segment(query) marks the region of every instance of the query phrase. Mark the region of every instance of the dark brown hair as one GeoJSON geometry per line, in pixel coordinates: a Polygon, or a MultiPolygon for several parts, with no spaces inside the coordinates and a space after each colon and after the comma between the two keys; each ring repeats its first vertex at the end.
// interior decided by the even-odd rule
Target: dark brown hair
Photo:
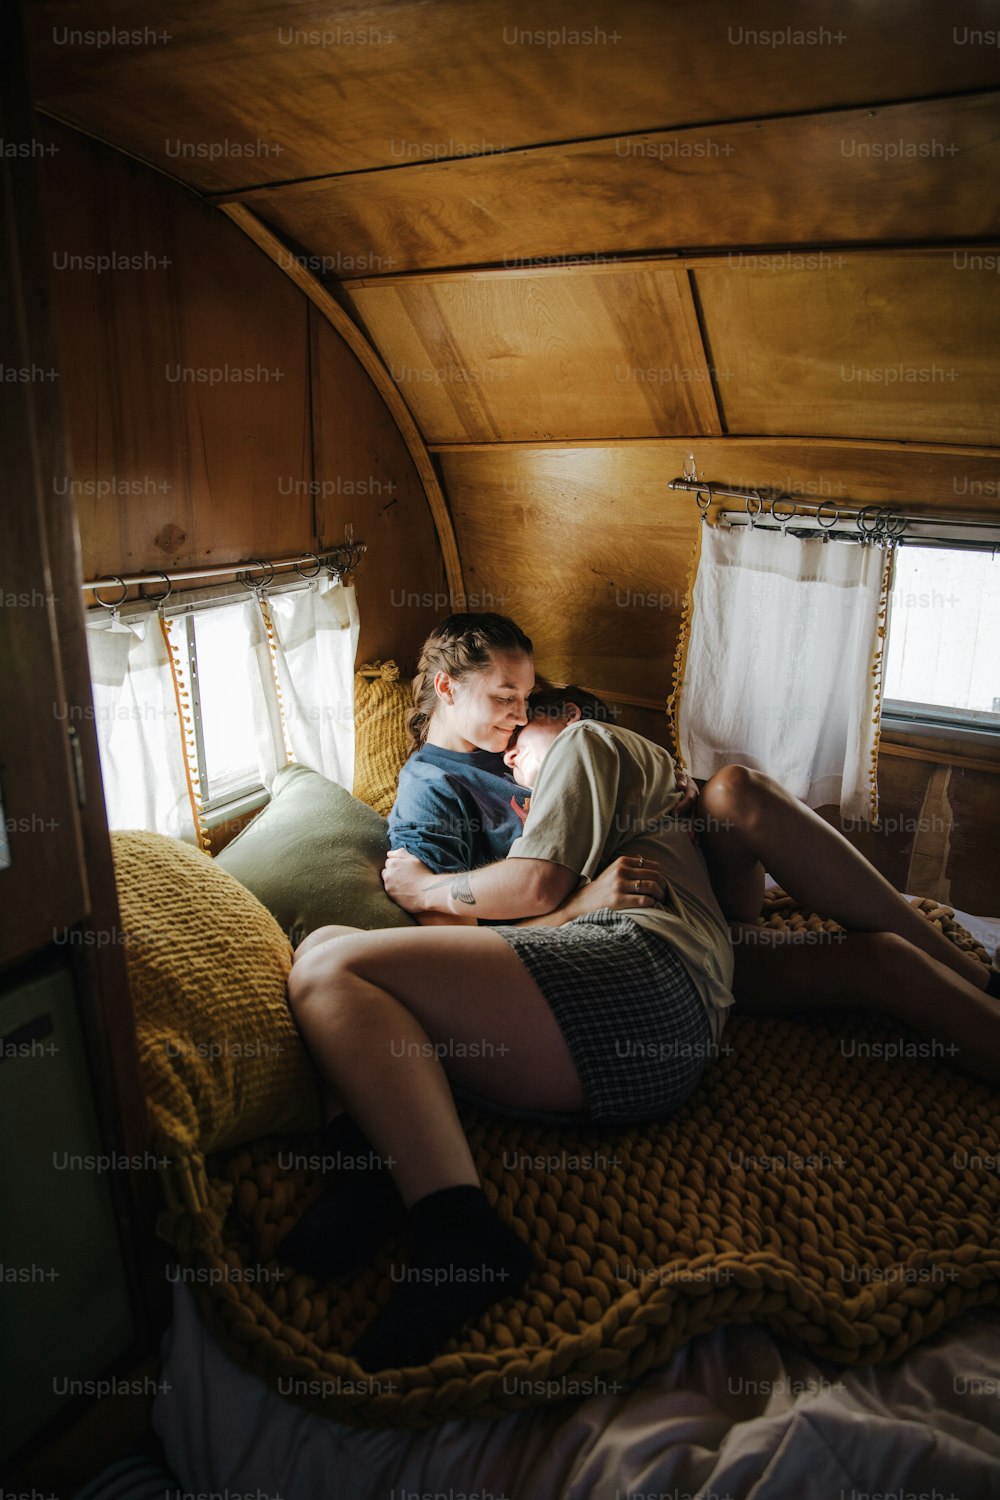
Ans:
{"type": "Polygon", "coordinates": [[[462,613],[451,615],[433,630],[424,643],[412,685],[414,707],[407,719],[409,754],[422,747],[426,740],[431,717],[438,702],[434,684],[435,673],[441,671],[458,680],[475,673],[488,670],[497,654],[533,653],[532,642],[509,617],[495,613],[462,613]]]}
{"type": "Polygon", "coordinates": [[[581,718],[609,722],[615,718],[615,712],[596,695],[585,689],[572,684],[563,686],[546,685],[535,689],[529,698],[527,708],[529,720],[540,718],[561,718],[567,705],[573,704],[580,709],[581,718]]]}

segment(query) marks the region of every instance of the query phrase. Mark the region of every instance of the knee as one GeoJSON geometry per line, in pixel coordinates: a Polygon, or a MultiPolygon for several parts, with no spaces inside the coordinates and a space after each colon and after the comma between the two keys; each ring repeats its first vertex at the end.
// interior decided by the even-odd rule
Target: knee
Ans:
{"type": "Polygon", "coordinates": [[[334,927],[323,932],[334,932],[336,942],[321,942],[293,964],[288,976],[288,1000],[293,1012],[322,1005],[325,1014],[341,1013],[347,1008],[370,1002],[367,996],[377,982],[372,976],[372,963],[378,947],[378,934],[364,932],[358,927],[334,927]]]}
{"type": "Polygon", "coordinates": [[[349,997],[350,986],[344,981],[352,971],[352,944],[346,937],[341,941],[315,945],[300,958],[297,954],[287,980],[288,1000],[291,1008],[297,1015],[322,1003],[325,1014],[330,1016],[342,1010],[349,997]]]}
{"type": "Polygon", "coordinates": [[[703,786],[699,799],[699,809],[724,828],[742,825],[755,809],[770,778],[743,765],[733,764],[724,767],[713,775],[703,786]]]}
{"type": "Polygon", "coordinates": [[[319,962],[314,944],[311,952],[304,952],[301,947],[296,952],[287,981],[287,989],[289,1004],[294,1013],[299,1011],[316,992],[322,982],[330,973],[330,966],[319,962]]]}
{"type": "Polygon", "coordinates": [[[316,929],[307,935],[297,947],[294,952],[293,963],[297,963],[311,951],[335,938],[354,934],[361,930],[353,927],[340,925],[327,925],[316,929]]]}

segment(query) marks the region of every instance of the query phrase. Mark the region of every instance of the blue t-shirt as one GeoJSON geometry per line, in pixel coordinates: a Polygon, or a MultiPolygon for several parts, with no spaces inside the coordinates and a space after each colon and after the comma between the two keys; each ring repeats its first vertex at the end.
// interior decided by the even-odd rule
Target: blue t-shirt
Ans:
{"type": "Polygon", "coordinates": [[[521,834],[532,790],[518,785],[503,762],[502,754],[487,751],[457,752],[426,744],[407,759],[400,772],[396,800],[388,818],[390,847],[406,849],[436,873],[467,870],[503,860],[515,839],[521,834]]]}

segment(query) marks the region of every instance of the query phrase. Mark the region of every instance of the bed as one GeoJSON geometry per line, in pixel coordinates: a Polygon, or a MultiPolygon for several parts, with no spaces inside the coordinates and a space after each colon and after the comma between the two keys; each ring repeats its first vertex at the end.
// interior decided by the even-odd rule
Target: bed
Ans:
{"type": "Polygon", "coordinates": [[[178,1287],[173,1323],[164,1345],[163,1390],[155,1399],[153,1419],[173,1472],[188,1493],[280,1495],[289,1500],[411,1500],[418,1495],[525,1500],[651,1500],[863,1500],[880,1494],[890,1500],[989,1500],[1000,1495],[1000,1314],[989,1310],[962,1319],[893,1365],[849,1370],[808,1359],[761,1329],[731,1327],[698,1337],[629,1391],[602,1389],[600,1379],[574,1403],[542,1406],[488,1422],[454,1421],[420,1432],[352,1429],[293,1406],[225,1355],[200,1321],[190,1291],[178,1287]]]}
{"type": "MultiPolygon", "coordinates": [[[[984,1307],[959,1317],[894,1363],[852,1368],[811,1357],[761,1327],[729,1326],[695,1337],[628,1389],[598,1375],[579,1381],[570,1398],[484,1421],[449,1421],[418,1431],[354,1428],[295,1406],[262,1380],[233,1361],[206,1328],[187,1285],[175,1286],[174,1317],[163,1347],[163,1387],[154,1404],[153,1420],[173,1472],[187,1492],[269,1494],[296,1500],[434,1496],[516,1497],[521,1500],[595,1496],[600,1500],[695,1500],[811,1500],[873,1497],[982,1500],[1000,1496],[1000,1312],[984,1307]]],[[[956,912],[957,919],[992,952],[1000,939],[1000,921],[956,912]]]]}
{"type": "MultiPolygon", "coordinates": [[[[606,1343],[531,1400],[499,1400],[495,1368],[488,1412],[442,1396],[442,1383],[459,1389],[491,1359],[492,1324],[472,1336],[473,1357],[425,1388],[393,1398],[380,1410],[338,1395],[317,1404],[282,1384],[281,1369],[345,1371],[341,1327],[301,1322],[289,1333],[289,1307],[276,1320],[269,1292],[231,1286],[214,1305],[198,1278],[233,1263],[233,1222],[241,1219],[248,1257],[273,1265],[281,1217],[302,1212],[302,1188],[290,1189],[270,1217],[248,1177],[210,1178],[205,1165],[220,1150],[249,1163],[264,1136],[315,1128],[312,1079],[284,1005],[282,935],[349,917],[329,912],[330,889],[300,879],[336,850],[347,884],[335,897],[374,926],[385,924],[380,871],[387,811],[404,749],[394,677],[383,673],[357,702],[363,774],[353,797],[298,766],[278,773],[269,813],[212,862],[154,835],[125,835],[115,854],[126,925],[135,938],[145,920],[148,940],[129,944],[133,989],[152,1027],[139,1026],[151,1104],[164,1148],[185,1156],[194,1172],[172,1182],[175,1244],[185,1256],[177,1228],[215,1247],[191,1280],[178,1279],[152,1420],[181,1491],[193,1494],[416,1500],[418,1496],[540,1497],[596,1495],[610,1500],[823,1497],[926,1496],[1000,1500],[1000,1312],[996,1311],[1000,1225],[989,1220],[996,1184],[965,1190],[964,1215],[923,1238],[934,1254],[976,1254],[980,1282],[931,1307],[918,1286],[892,1289],[895,1333],[881,1333],[878,1296],[867,1357],[856,1363],[822,1318],[813,1322],[814,1343],[784,1337],[770,1305],[744,1303],[735,1317],[681,1321],[639,1362],[606,1343]],[[212,1022],[202,1041],[257,1039],[266,1025],[275,1045],[264,1058],[216,1059],[207,1068],[193,1032],[209,1012],[212,1022]],[[192,1008],[179,1017],[174,936],[182,926],[187,946],[180,966],[193,991],[192,1008]],[[398,1404],[411,1394],[421,1401],[418,1421],[402,1420],[398,1404]],[[242,962],[240,974],[209,1002],[209,989],[242,962]],[[244,910],[236,899],[245,886],[260,899],[244,910]],[[241,1318],[237,1341],[219,1311],[241,1318]],[[234,931],[240,942],[231,952],[218,949],[234,931]],[[263,991],[248,1009],[251,981],[263,991]],[[269,1359],[247,1358],[267,1345],[269,1359]]],[[[897,1219],[918,1218],[938,1199],[933,1161],[916,1161],[897,1219]]],[[[1000,921],[956,913],[957,920],[991,954],[1000,942],[1000,921]]],[[[882,1108],[894,1121],[879,1138],[895,1150],[911,1148],[906,1121],[882,1087],[882,1108]]],[[[995,1095],[977,1094],[985,1139],[1000,1139],[995,1095]]],[[[546,1323],[532,1353],[548,1359],[558,1328],[546,1323]]],[[[368,1317],[372,1284],[359,1290],[354,1326],[368,1317]]],[[[792,1097],[817,1131],[814,1093],[792,1097]]],[[[904,1089],[923,1088],[931,1074],[904,1077],[904,1089]]]]}

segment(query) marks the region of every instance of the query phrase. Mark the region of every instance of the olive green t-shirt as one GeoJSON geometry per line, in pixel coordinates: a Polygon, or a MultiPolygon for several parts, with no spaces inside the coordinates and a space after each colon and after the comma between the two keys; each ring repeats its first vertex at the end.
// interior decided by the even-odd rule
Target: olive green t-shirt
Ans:
{"type": "Polygon", "coordinates": [[[716,1043],[720,1037],[732,999],[733,954],[728,925],[711,889],[705,861],[683,825],[671,816],[682,795],[676,784],[673,760],[666,751],[634,732],[588,719],[569,726],[559,734],[546,754],[534,788],[524,832],[512,845],[508,856],[556,862],[590,881],[621,855],[640,856],[660,866],[667,881],[667,904],[626,911],[636,922],[670,942],[685,965],[705,1005],[716,1043]]]}

